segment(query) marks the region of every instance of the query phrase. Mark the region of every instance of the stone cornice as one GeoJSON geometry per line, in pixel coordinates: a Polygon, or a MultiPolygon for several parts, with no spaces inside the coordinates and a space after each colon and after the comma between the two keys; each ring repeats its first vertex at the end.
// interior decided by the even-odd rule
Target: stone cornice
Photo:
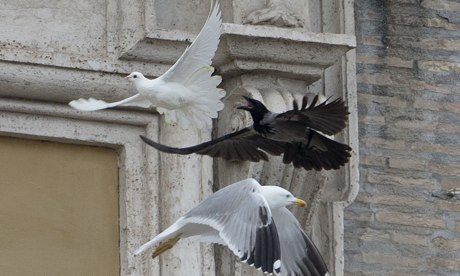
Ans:
{"type": "MultiPolygon", "coordinates": [[[[132,71],[141,71],[152,77],[162,74],[174,63],[194,38],[195,34],[177,30],[155,30],[147,35],[128,50],[121,54],[118,59],[108,56],[104,58],[89,58],[61,53],[48,54],[44,53],[32,53],[22,49],[13,50],[4,49],[0,51],[0,97],[11,97],[64,103],[76,98],[85,97],[95,97],[110,101],[120,100],[134,94],[134,88],[120,77],[132,71]],[[24,69],[24,64],[33,65],[24,69]]],[[[254,72],[260,72],[304,80],[311,83],[321,78],[324,70],[338,61],[348,51],[356,46],[355,36],[341,34],[313,33],[298,29],[291,29],[268,26],[258,26],[224,23],[220,46],[213,61],[219,73],[224,76],[237,75],[254,72]]]]}

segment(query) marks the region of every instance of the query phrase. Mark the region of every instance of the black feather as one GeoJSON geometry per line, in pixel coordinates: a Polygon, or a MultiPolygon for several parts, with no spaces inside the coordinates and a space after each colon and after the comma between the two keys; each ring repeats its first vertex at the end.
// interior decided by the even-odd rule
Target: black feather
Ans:
{"type": "Polygon", "coordinates": [[[291,163],[297,168],[321,170],[338,169],[349,161],[351,148],[347,145],[335,141],[326,137],[317,131],[330,135],[337,133],[345,128],[348,115],[347,105],[340,98],[331,102],[325,101],[318,104],[319,98],[317,94],[308,106],[308,97],[303,96],[300,110],[298,102],[294,101],[292,110],[280,114],[272,113],[259,101],[246,97],[250,105],[245,110],[250,112],[254,122],[253,126],[244,128],[240,130],[200,144],[188,147],[180,148],[169,147],[155,142],[142,135],[141,138],[144,142],[162,152],[185,155],[194,153],[214,157],[218,157],[230,160],[257,162],[263,160],[268,162],[268,154],[277,156],[283,154],[283,162],[287,164],[291,163]]]}

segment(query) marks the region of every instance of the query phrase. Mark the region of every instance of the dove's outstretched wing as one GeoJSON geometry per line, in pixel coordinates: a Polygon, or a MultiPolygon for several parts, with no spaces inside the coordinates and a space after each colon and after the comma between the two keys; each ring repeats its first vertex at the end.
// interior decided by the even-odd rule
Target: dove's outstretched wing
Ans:
{"type": "Polygon", "coordinates": [[[191,45],[185,50],[181,56],[171,68],[161,76],[159,78],[163,79],[164,81],[171,82],[185,83],[190,78],[199,70],[204,67],[209,67],[211,63],[218,46],[221,32],[221,26],[222,22],[221,17],[221,13],[219,9],[219,3],[215,2],[213,5],[212,10],[205,24],[200,32],[191,45]]]}

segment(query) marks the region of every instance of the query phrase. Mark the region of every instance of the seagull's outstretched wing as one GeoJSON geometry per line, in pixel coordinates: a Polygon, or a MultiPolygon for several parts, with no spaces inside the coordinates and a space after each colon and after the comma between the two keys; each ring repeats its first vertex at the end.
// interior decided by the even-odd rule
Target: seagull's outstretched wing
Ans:
{"type": "Polygon", "coordinates": [[[281,276],[294,275],[310,275],[321,276],[328,275],[328,269],[320,253],[309,237],[305,233],[301,228],[297,220],[294,216],[288,209],[283,207],[272,211],[273,218],[277,226],[281,249],[281,276]]]}
{"type": "Polygon", "coordinates": [[[270,140],[263,137],[254,131],[249,127],[237,131],[204,143],[189,147],[179,148],[170,147],[157,143],[146,137],[141,135],[141,138],[144,142],[162,152],[185,155],[194,153],[214,157],[220,157],[224,159],[234,161],[236,160],[257,162],[261,160],[269,161],[266,152],[267,152],[273,155],[279,155],[284,152],[287,147],[287,143],[270,140]]]}
{"type": "Polygon", "coordinates": [[[318,100],[318,95],[316,95],[308,107],[307,104],[308,100],[306,96],[303,97],[300,109],[296,101],[293,102],[293,110],[282,113],[277,116],[277,119],[300,123],[306,126],[322,132],[327,135],[335,135],[346,127],[346,123],[349,113],[344,101],[339,98],[331,102],[327,103],[327,100],[321,103],[317,104],[318,100]]]}
{"type": "Polygon", "coordinates": [[[69,105],[75,109],[82,111],[94,111],[99,110],[125,105],[133,105],[147,108],[152,104],[148,101],[143,99],[142,100],[139,94],[135,95],[120,101],[116,102],[108,103],[102,100],[98,100],[93,98],[86,99],[80,98],[81,99],[70,101],[69,105]]]}
{"type": "Polygon", "coordinates": [[[188,79],[193,76],[195,72],[204,67],[209,67],[211,63],[218,46],[221,32],[221,23],[222,25],[221,15],[218,2],[217,1],[212,5],[212,10],[207,20],[202,29],[191,45],[186,49],[182,55],[170,69],[161,76],[159,77],[165,81],[182,83],[187,82],[188,79]]]}
{"type": "Polygon", "coordinates": [[[201,224],[208,225],[218,231],[220,237],[234,254],[239,257],[242,261],[255,266],[256,268],[268,273],[279,272],[280,266],[280,244],[275,224],[272,218],[271,211],[265,198],[261,195],[259,183],[253,179],[247,179],[226,187],[213,194],[197,206],[188,212],[184,217],[184,222],[195,224],[201,224]]]}

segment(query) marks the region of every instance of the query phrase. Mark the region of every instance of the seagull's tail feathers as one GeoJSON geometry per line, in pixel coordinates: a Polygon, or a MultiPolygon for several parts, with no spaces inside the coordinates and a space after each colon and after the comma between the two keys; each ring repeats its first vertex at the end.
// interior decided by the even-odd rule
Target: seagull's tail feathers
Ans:
{"type": "Polygon", "coordinates": [[[192,100],[181,108],[180,109],[170,110],[162,108],[157,108],[158,112],[165,115],[165,119],[167,123],[176,123],[182,128],[186,129],[191,125],[200,129],[207,126],[211,126],[212,122],[212,118],[217,118],[218,112],[224,108],[224,104],[221,100],[226,94],[225,90],[216,87],[221,83],[222,79],[221,76],[211,76],[215,69],[210,66],[206,66],[199,69],[186,79],[184,84],[194,95],[192,100]]]}
{"type": "Polygon", "coordinates": [[[157,256],[169,249],[173,247],[175,244],[181,237],[180,233],[177,232],[181,227],[181,223],[180,223],[182,219],[180,219],[164,231],[156,236],[151,240],[142,245],[133,252],[134,255],[137,256],[142,254],[154,248],[153,257],[157,256]]]}
{"type": "Polygon", "coordinates": [[[155,238],[142,245],[133,252],[136,256],[144,253],[152,248],[157,246],[160,242],[158,238],[159,237],[155,237],[155,238]]]}

